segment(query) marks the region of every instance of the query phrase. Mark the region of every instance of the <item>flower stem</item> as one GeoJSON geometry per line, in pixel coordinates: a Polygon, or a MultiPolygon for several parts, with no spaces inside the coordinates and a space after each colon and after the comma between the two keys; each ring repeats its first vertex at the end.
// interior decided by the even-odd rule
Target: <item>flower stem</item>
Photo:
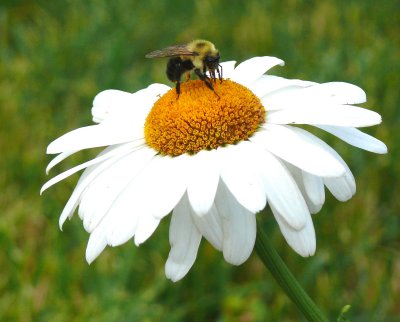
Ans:
{"type": "Polygon", "coordinates": [[[264,264],[272,274],[278,283],[284,290],[289,297],[297,306],[307,319],[312,322],[327,322],[329,321],[303,289],[280,257],[262,228],[260,223],[257,221],[257,235],[255,248],[260,258],[264,264]]]}

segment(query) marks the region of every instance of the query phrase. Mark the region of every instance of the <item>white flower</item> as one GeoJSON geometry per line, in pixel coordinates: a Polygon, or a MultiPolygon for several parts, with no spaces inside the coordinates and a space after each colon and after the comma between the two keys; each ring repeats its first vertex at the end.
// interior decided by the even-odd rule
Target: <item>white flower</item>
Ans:
{"type": "Polygon", "coordinates": [[[327,144],[312,134],[293,124],[309,124],[328,132],[354,146],[376,153],[387,153],[385,144],[355,128],[375,125],[381,122],[380,114],[351,104],[365,103],[366,96],[363,90],[352,84],[337,82],[319,84],[313,82],[263,75],[274,65],[284,65],[282,60],[272,57],[255,57],[236,66],[234,61],[222,64],[225,81],[212,83],[218,96],[199,80],[182,83],[181,94],[178,99],[174,89],[158,83],[132,94],[116,90],[105,90],[95,97],[92,110],[94,125],[76,129],[55,140],[48,146],[47,154],[59,154],[49,164],[47,171],[72,154],[83,149],[107,146],[97,157],[56,176],[43,186],[42,191],[81,169],[85,169],[60,218],[60,228],[67,218],[71,218],[76,208],[85,228],[90,234],[85,258],[90,264],[107,245],[118,246],[133,238],[137,246],[150,237],[162,219],[172,211],[169,237],[171,249],[165,268],[167,277],[174,281],[181,279],[193,265],[202,236],[217,249],[222,251],[226,262],[237,265],[247,260],[253,249],[256,236],[256,214],[268,203],[288,244],[301,256],[312,256],[316,247],[315,232],[310,214],[320,211],[325,199],[325,186],[340,201],[350,200],[356,189],[354,177],[343,159],[327,144]]]}

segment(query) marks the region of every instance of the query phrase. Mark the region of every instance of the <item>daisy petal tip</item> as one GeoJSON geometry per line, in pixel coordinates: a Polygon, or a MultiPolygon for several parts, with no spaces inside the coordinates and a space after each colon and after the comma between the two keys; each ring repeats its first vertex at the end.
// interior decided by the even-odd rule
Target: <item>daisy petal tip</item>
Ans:
{"type": "Polygon", "coordinates": [[[65,222],[68,219],[66,218],[71,219],[72,213],[69,217],[68,214],[68,213],[63,211],[63,212],[60,217],[59,220],[59,228],[62,232],[63,230],[63,226],[65,222]]]}
{"type": "Polygon", "coordinates": [[[305,257],[310,257],[314,256],[315,252],[315,250],[311,251],[310,251],[303,254],[300,256],[307,258],[305,257]]]}
{"type": "Polygon", "coordinates": [[[153,218],[157,220],[161,220],[164,216],[163,215],[159,213],[154,213],[156,214],[152,214],[153,218]]]}
{"type": "Polygon", "coordinates": [[[140,240],[139,241],[137,237],[136,239],[136,235],[133,239],[133,241],[135,245],[135,246],[139,247],[144,241],[140,240]]]}
{"type": "Polygon", "coordinates": [[[144,243],[148,238],[150,238],[153,233],[154,232],[143,233],[139,233],[137,232],[135,236],[132,239],[137,248],[138,247],[144,243]]]}
{"type": "Polygon", "coordinates": [[[388,147],[383,142],[379,141],[374,147],[374,148],[368,151],[379,154],[387,154],[388,152],[388,147]]]}
{"type": "Polygon", "coordinates": [[[159,221],[161,220],[169,214],[170,213],[166,214],[162,212],[154,212],[156,213],[152,213],[152,217],[156,220],[159,221]]]}
{"type": "Polygon", "coordinates": [[[179,280],[183,278],[184,277],[178,277],[171,275],[166,274],[166,276],[171,282],[175,283],[179,281],[179,280]]]}
{"type": "Polygon", "coordinates": [[[182,279],[184,277],[182,276],[183,277],[177,276],[173,276],[175,275],[165,273],[167,278],[174,283],[175,283],[182,279]]]}
{"type": "Polygon", "coordinates": [[[86,250],[85,256],[86,260],[89,265],[102,253],[106,246],[105,239],[100,236],[98,236],[92,237],[95,235],[91,234],[86,250]]]}
{"type": "Polygon", "coordinates": [[[379,151],[376,153],[382,154],[386,154],[388,153],[388,149],[386,145],[384,143],[383,145],[379,151]]]}
{"type": "Polygon", "coordinates": [[[42,196],[43,192],[44,192],[49,188],[52,186],[51,182],[49,181],[47,182],[41,187],[40,192],[40,196],[42,196]]]}
{"type": "Polygon", "coordinates": [[[131,234],[129,234],[118,232],[119,233],[115,232],[106,237],[107,243],[110,247],[116,247],[121,245],[125,243],[131,239],[132,238],[131,234]]]}
{"type": "Polygon", "coordinates": [[[255,60],[256,58],[259,62],[263,62],[266,64],[271,65],[275,65],[284,66],[285,64],[285,62],[281,59],[276,57],[270,56],[262,56],[260,57],[254,57],[255,60]]]}
{"type": "Polygon", "coordinates": [[[315,236],[312,238],[311,238],[303,244],[303,246],[300,252],[298,253],[303,257],[310,257],[314,255],[316,251],[316,241],[315,236]]]}
{"type": "Polygon", "coordinates": [[[55,154],[60,153],[59,148],[57,145],[58,141],[58,139],[55,140],[49,144],[47,148],[46,149],[46,154],[55,154]]]}
{"type": "Polygon", "coordinates": [[[365,127],[370,126],[378,125],[382,123],[382,116],[378,113],[374,111],[370,110],[366,110],[369,115],[369,121],[368,118],[365,122],[365,127]]]}
{"type": "Polygon", "coordinates": [[[187,274],[188,270],[186,269],[182,269],[182,266],[175,262],[170,259],[168,259],[165,265],[165,274],[168,279],[175,283],[176,282],[180,280],[187,274]]]}
{"type": "Polygon", "coordinates": [[[46,187],[45,186],[42,186],[39,193],[40,195],[41,197],[43,193],[46,189],[46,187]]]}
{"type": "Polygon", "coordinates": [[[88,246],[86,250],[85,257],[86,260],[89,265],[99,256],[101,252],[99,252],[92,248],[88,246]]]}
{"type": "Polygon", "coordinates": [[[314,255],[316,250],[316,245],[314,244],[310,244],[308,245],[301,245],[301,246],[294,249],[296,253],[302,257],[307,258],[305,257],[310,257],[314,255]]]}
{"type": "Polygon", "coordinates": [[[308,253],[307,257],[310,257],[315,255],[316,250],[316,246],[314,245],[315,246],[311,249],[310,250],[308,253]]]}
{"type": "Polygon", "coordinates": [[[86,253],[86,256],[85,257],[88,264],[91,265],[96,258],[97,257],[95,257],[90,254],[86,253]]]}
{"type": "Polygon", "coordinates": [[[248,259],[250,255],[246,257],[243,257],[233,256],[229,254],[224,253],[224,257],[225,261],[231,264],[231,265],[238,266],[242,264],[248,259]]]}
{"type": "Polygon", "coordinates": [[[358,104],[365,103],[367,100],[367,96],[365,92],[365,91],[360,88],[359,90],[360,90],[358,94],[359,95],[358,98],[358,102],[356,103],[352,103],[354,104],[358,104]]]}

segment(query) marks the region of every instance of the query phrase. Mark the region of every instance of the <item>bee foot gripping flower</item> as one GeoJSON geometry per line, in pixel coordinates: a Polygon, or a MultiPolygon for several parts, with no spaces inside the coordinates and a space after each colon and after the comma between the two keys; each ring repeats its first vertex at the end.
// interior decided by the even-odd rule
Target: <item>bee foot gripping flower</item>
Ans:
{"type": "Polygon", "coordinates": [[[43,186],[42,191],[78,171],[85,169],[60,217],[60,227],[77,210],[85,228],[90,234],[86,254],[87,262],[92,262],[108,245],[117,246],[133,239],[137,246],[150,237],[162,219],[172,212],[169,234],[171,249],[165,268],[167,277],[174,281],[181,279],[193,265],[202,236],[223,253],[225,260],[237,266],[247,260],[253,250],[256,234],[255,214],[268,204],[287,243],[301,256],[311,256],[315,253],[316,241],[311,214],[320,211],[325,199],[325,186],[340,202],[352,198],[356,188],[354,177],[343,159],[327,144],[298,125],[311,125],[328,132],[351,145],[376,153],[387,153],[385,144],[356,128],[380,124],[381,118],[378,113],[353,105],[365,102],[366,96],[363,90],[352,84],[337,82],[320,84],[312,82],[264,75],[274,65],[283,65],[282,60],[272,57],[255,57],[235,66],[235,62],[222,63],[225,81],[212,83],[219,98],[200,80],[181,83],[182,91],[177,101],[175,90],[159,83],[132,94],[115,90],[108,90],[96,95],[92,109],[93,121],[98,124],[74,130],[53,141],[48,147],[47,154],[58,154],[49,165],[47,171],[72,154],[83,149],[107,146],[97,157],[56,176],[43,186]]]}

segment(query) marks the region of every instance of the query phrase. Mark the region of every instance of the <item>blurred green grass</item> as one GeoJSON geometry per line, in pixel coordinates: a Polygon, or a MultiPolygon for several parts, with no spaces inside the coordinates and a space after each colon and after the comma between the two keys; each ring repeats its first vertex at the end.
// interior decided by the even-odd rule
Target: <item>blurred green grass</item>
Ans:
{"type": "MultiPolygon", "coordinates": [[[[154,1],[8,1],[0,3],[0,205],[1,209],[0,232],[0,321],[303,321],[302,317],[254,255],[241,267],[233,267],[225,263],[221,254],[203,242],[195,265],[186,278],[175,284],[166,280],[163,270],[168,253],[168,218],[164,221],[152,238],[138,249],[130,243],[114,249],[109,248],[89,267],[84,259],[87,235],[77,217],[66,224],[62,233],[58,229],[58,217],[77,179],[77,175],[39,197],[40,186],[47,180],[44,170],[49,158],[45,154],[46,144],[69,130],[90,124],[90,109],[93,97],[101,90],[113,88],[134,92],[153,82],[167,82],[164,72],[165,62],[145,60],[143,54],[167,45],[185,42],[194,38],[207,38],[217,44],[225,60],[241,60],[257,55],[273,55],[286,60],[286,66],[271,71],[284,77],[308,79],[322,82],[340,80],[358,84],[368,93],[368,106],[383,115],[383,125],[365,130],[387,143],[389,155],[376,155],[355,149],[328,136],[324,136],[343,156],[356,176],[358,191],[352,200],[342,204],[329,196],[321,212],[314,217],[318,243],[316,256],[306,259],[300,258],[286,245],[269,213],[259,214],[283,258],[319,306],[334,320],[344,304],[351,304],[350,321],[397,321],[400,314],[400,230],[398,189],[400,176],[399,150],[400,134],[399,88],[400,80],[400,5],[398,1],[280,1],[154,1]]],[[[93,154],[86,152],[58,167],[57,172],[67,168],[93,154]]]]}

